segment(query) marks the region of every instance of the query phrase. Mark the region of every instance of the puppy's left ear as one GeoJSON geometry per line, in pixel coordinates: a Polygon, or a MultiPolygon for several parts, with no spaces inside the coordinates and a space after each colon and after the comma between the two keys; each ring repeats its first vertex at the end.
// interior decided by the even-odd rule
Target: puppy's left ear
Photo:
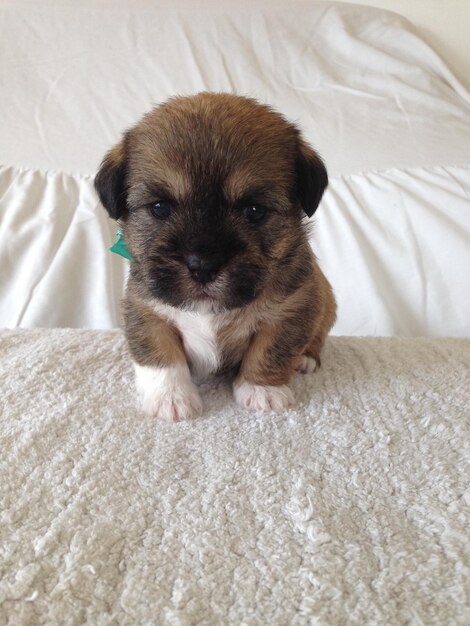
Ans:
{"type": "Polygon", "coordinates": [[[310,217],[314,214],[319,204],[325,190],[328,184],[328,178],[325,166],[318,154],[303,141],[299,140],[298,154],[296,163],[297,187],[297,196],[300,203],[306,214],[310,217]]]}
{"type": "Polygon", "coordinates": [[[102,204],[112,218],[116,220],[127,217],[127,145],[126,138],[125,138],[108,152],[102,162],[94,181],[94,185],[102,204]]]}

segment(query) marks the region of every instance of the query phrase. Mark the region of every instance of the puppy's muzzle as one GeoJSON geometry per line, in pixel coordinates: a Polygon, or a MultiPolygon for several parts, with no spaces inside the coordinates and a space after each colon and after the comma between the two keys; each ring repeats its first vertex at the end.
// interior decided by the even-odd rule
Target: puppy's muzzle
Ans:
{"type": "Polygon", "coordinates": [[[216,256],[203,256],[199,254],[190,254],[185,257],[185,261],[192,277],[198,283],[204,284],[214,281],[223,264],[223,258],[216,256]]]}

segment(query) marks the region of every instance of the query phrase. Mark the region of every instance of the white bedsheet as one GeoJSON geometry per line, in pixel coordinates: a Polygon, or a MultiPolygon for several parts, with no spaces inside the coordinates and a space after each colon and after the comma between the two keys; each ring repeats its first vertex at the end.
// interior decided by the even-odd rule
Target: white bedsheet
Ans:
{"type": "Polygon", "coordinates": [[[80,1],[8,2],[0,1],[0,273],[0,326],[66,326],[107,328],[119,325],[119,306],[128,262],[107,252],[115,227],[99,206],[93,190],[93,175],[105,150],[117,140],[121,132],[154,104],[174,94],[187,94],[206,89],[230,91],[259,97],[296,121],[327,162],[331,183],[315,221],[312,243],[338,297],[339,311],[336,334],[470,335],[469,260],[470,256],[470,95],[429,47],[414,32],[407,22],[392,13],[365,7],[298,0],[294,2],[246,2],[80,1]]]}

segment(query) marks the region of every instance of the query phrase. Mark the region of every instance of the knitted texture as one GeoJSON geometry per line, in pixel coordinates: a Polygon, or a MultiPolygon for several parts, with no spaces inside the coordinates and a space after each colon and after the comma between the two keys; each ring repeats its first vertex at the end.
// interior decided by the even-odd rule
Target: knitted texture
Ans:
{"type": "Polygon", "coordinates": [[[235,405],[228,382],[220,381],[202,388],[204,416],[190,423],[163,423],[143,417],[134,406],[132,370],[121,331],[16,330],[0,332],[0,452],[0,624],[18,625],[204,625],[283,626],[312,625],[468,625],[470,621],[469,469],[470,341],[446,339],[329,338],[318,373],[297,375],[292,386],[299,405],[281,414],[250,414],[235,405]]]}

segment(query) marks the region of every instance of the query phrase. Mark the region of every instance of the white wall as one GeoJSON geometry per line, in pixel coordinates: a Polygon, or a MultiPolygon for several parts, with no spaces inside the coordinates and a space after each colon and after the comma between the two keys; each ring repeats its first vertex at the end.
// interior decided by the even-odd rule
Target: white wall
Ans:
{"type": "Polygon", "coordinates": [[[341,0],[345,2],[381,7],[398,13],[405,17],[417,27],[421,35],[444,59],[458,77],[470,87],[470,0],[341,0]]]}

